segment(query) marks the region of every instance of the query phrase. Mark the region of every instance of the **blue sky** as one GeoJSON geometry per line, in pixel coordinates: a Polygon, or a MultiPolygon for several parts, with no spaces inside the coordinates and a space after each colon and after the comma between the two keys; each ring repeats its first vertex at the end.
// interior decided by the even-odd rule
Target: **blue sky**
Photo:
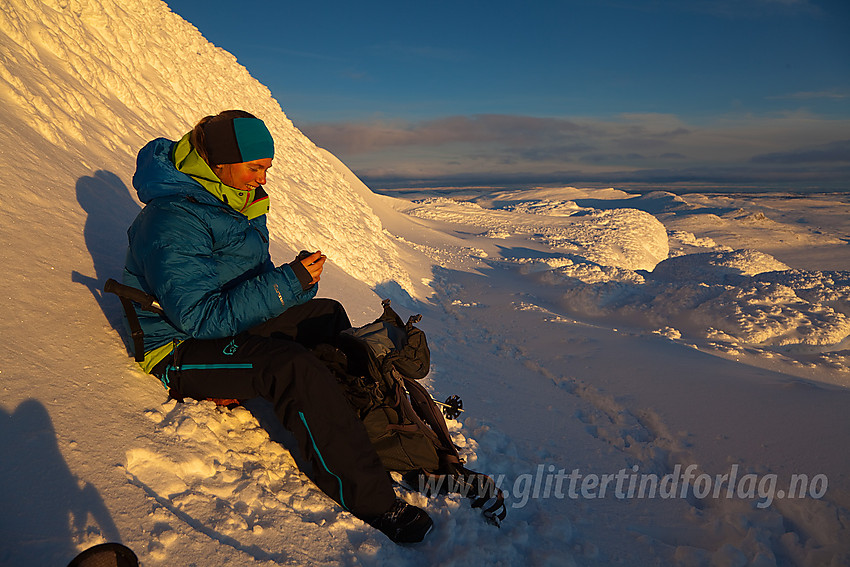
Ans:
{"type": "Polygon", "coordinates": [[[449,185],[584,184],[659,186],[680,183],[850,190],[850,3],[846,0],[594,0],[407,2],[271,2],[255,0],[166,0],[171,9],[195,25],[208,40],[234,54],[271,91],[291,120],[319,145],[332,151],[373,188],[449,185]]]}

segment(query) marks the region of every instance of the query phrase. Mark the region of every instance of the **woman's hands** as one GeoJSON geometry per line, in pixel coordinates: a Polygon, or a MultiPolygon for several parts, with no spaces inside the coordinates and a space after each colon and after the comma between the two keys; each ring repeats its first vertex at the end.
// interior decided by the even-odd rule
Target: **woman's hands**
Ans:
{"type": "Polygon", "coordinates": [[[310,285],[318,283],[320,279],[324,264],[326,260],[326,256],[319,251],[311,253],[307,251],[301,251],[297,257],[297,260],[300,260],[301,264],[306,268],[312,279],[310,285]]]}

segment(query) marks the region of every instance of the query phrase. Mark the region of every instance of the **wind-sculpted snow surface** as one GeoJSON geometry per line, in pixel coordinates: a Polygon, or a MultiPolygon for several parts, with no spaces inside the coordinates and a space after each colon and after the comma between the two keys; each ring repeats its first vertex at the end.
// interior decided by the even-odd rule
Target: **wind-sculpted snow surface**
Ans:
{"type": "MultiPolygon", "coordinates": [[[[694,338],[712,339],[764,346],[813,345],[837,345],[850,335],[850,319],[847,315],[850,292],[846,285],[832,285],[819,274],[794,271],[767,255],[748,250],[676,256],[660,263],[653,272],[632,273],[602,268],[588,268],[585,262],[575,262],[535,272],[540,281],[561,288],[563,305],[573,312],[596,317],[608,317],[645,327],[676,328],[694,338]]],[[[846,279],[846,273],[840,273],[839,282],[846,279]]]]}
{"type": "Polygon", "coordinates": [[[431,198],[418,203],[415,207],[407,211],[410,215],[458,225],[468,230],[479,230],[487,238],[506,239],[519,235],[541,243],[551,248],[571,252],[601,266],[620,267],[633,270],[642,269],[650,270],[668,255],[667,235],[663,225],[651,215],[634,209],[600,210],[572,207],[569,215],[553,214],[553,207],[541,206],[514,207],[510,209],[486,209],[473,202],[460,202],[445,198],[431,198]]]}
{"type": "Polygon", "coordinates": [[[125,471],[129,482],[143,490],[150,502],[150,511],[141,528],[150,534],[149,556],[154,560],[167,561],[180,546],[179,528],[186,524],[201,537],[241,552],[257,561],[272,564],[303,564],[308,563],[337,564],[340,558],[329,555],[327,547],[307,545],[314,538],[293,532],[296,526],[324,526],[323,534],[343,534],[361,522],[343,512],[319,491],[299,472],[288,450],[279,443],[270,440],[268,433],[247,409],[217,410],[211,402],[180,404],[173,402],[145,412],[160,435],[180,443],[180,452],[135,448],[127,450],[125,471]],[[288,546],[291,537],[303,537],[304,546],[288,546]]]}
{"type": "MultiPolygon", "coordinates": [[[[472,553],[474,563],[511,565],[520,563],[530,552],[547,554],[571,545],[572,533],[568,521],[535,540],[532,551],[527,529],[522,521],[498,531],[484,521],[479,512],[460,496],[427,498],[398,488],[398,495],[415,504],[429,507],[437,520],[427,555],[408,553],[401,547],[387,544],[385,537],[339,507],[313,485],[305,474],[299,471],[290,451],[293,441],[276,422],[271,406],[259,402],[233,409],[216,408],[212,402],[170,402],[144,411],[163,442],[159,448],[129,448],[126,453],[126,464],[122,466],[128,482],[144,492],[149,510],[137,527],[150,537],[145,555],[153,561],[169,563],[169,558],[185,555],[184,546],[205,541],[258,565],[350,565],[362,563],[418,565],[448,564],[472,553]],[[188,528],[191,534],[189,543],[180,535],[188,528]],[[466,542],[477,542],[472,549],[464,549],[466,542]]],[[[476,441],[465,438],[457,421],[448,423],[455,443],[466,461],[476,463],[476,441]]],[[[554,518],[534,504],[528,510],[538,522],[554,522],[554,518]]]]}
{"type": "Polygon", "coordinates": [[[721,284],[726,283],[732,284],[744,282],[748,277],[765,272],[778,271],[784,271],[790,268],[769,255],[755,250],[743,249],[729,252],[708,252],[683,255],[670,258],[658,264],[652,272],[651,277],[656,280],[675,282],[700,282],[713,284],[717,283],[721,284]]]}
{"type": "MultiPolygon", "coordinates": [[[[677,240],[707,251],[668,256],[668,234],[663,225],[651,214],[628,206],[642,207],[673,219],[677,213],[691,218],[699,213],[698,208],[679,197],[657,192],[639,197],[609,190],[608,198],[589,198],[586,191],[564,188],[560,200],[553,189],[503,194],[461,201],[443,197],[422,200],[406,212],[411,215],[436,221],[475,242],[478,249],[494,249],[480,243],[493,242],[498,253],[482,253],[491,265],[516,266],[524,275],[558,290],[560,304],[571,314],[618,321],[682,338],[717,341],[726,349],[735,344],[763,347],[836,347],[850,335],[850,294],[846,272],[823,273],[794,270],[771,255],[754,249],[732,249],[708,239],[676,233],[677,240]],[[594,208],[581,207],[578,203],[594,204],[594,208]]],[[[766,218],[763,213],[753,214],[735,210],[735,218],[766,218]]],[[[834,238],[823,234],[823,240],[832,243],[834,238]]],[[[780,235],[789,230],[780,226],[780,235]]]]}

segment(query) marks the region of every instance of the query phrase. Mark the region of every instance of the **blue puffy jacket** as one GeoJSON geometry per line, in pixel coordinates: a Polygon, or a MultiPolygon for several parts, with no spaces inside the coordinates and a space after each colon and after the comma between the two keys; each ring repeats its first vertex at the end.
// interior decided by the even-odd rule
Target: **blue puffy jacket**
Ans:
{"type": "Polygon", "coordinates": [[[280,314],[291,306],[306,302],[317,293],[317,284],[305,289],[290,265],[274,266],[270,258],[265,214],[250,219],[224,202],[193,177],[176,169],[173,154],[176,143],[160,138],[150,142],[139,152],[133,184],[145,206],[128,230],[129,243],[123,279],[125,284],[142,290],[157,297],[165,317],[137,309],[144,336],[146,359],[142,366],[147,372],[171,351],[167,345],[190,338],[206,339],[233,336],[280,314]]]}

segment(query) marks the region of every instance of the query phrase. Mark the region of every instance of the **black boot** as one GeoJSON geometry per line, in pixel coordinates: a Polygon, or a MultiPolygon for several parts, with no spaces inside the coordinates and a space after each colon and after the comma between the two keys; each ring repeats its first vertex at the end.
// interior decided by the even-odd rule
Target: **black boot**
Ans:
{"type": "Polygon", "coordinates": [[[433,522],[425,511],[409,504],[397,497],[390,510],[379,516],[366,522],[382,532],[394,542],[398,544],[408,544],[421,542],[433,527],[433,522]]]}

